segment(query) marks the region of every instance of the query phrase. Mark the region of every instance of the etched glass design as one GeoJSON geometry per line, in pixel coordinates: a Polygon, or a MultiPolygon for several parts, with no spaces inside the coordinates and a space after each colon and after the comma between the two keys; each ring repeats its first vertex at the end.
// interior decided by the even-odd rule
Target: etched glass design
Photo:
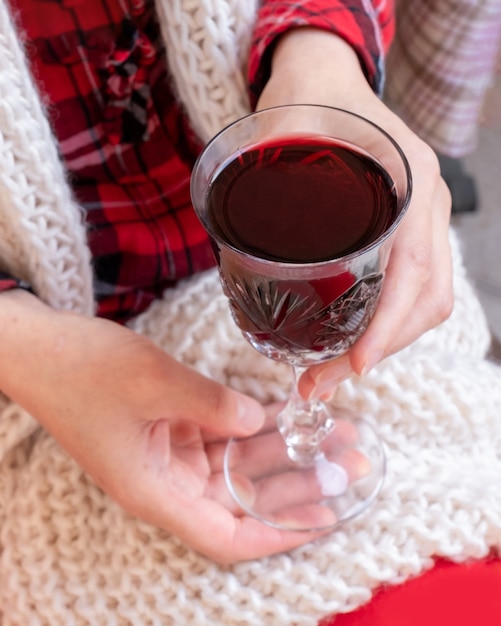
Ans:
{"type": "Polygon", "coordinates": [[[279,360],[295,360],[301,355],[305,362],[334,356],[343,352],[358,339],[366,329],[375,311],[382,287],[383,277],[382,273],[374,273],[361,278],[337,298],[326,304],[311,284],[302,281],[270,280],[260,276],[243,276],[227,272],[222,277],[225,292],[230,301],[233,316],[237,324],[257,349],[279,360]]]}

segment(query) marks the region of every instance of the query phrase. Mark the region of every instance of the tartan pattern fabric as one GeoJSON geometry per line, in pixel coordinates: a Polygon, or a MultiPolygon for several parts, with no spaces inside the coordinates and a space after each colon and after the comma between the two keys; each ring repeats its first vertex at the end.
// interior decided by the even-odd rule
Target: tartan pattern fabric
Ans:
{"type": "Polygon", "coordinates": [[[341,0],[337,2],[322,0],[306,0],[295,2],[288,0],[268,0],[260,8],[250,60],[251,92],[254,103],[259,95],[259,90],[268,78],[270,62],[263,62],[271,52],[273,43],[280,34],[292,28],[306,25],[330,31],[345,39],[357,53],[368,80],[375,91],[381,94],[385,77],[384,64],[385,54],[389,47],[394,34],[393,0],[384,0],[372,3],[368,0],[341,0]]]}
{"type": "MultiPolygon", "coordinates": [[[[191,169],[201,147],[173,93],[168,72],[165,52],[152,0],[11,0],[26,46],[32,71],[47,104],[47,110],[76,199],[84,209],[88,226],[88,240],[94,262],[94,285],[99,315],[123,322],[142,311],[167,288],[183,278],[213,266],[214,260],[208,239],[191,206],[189,186],[191,169]]],[[[366,13],[364,0],[329,1],[325,0],[281,1],[268,0],[262,4],[255,31],[249,71],[250,91],[257,98],[268,75],[269,52],[276,37],[290,28],[300,25],[312,25],[336,32],[357,46],[369,79],[377,90],[382,84],[382,43],[378,29],[381,21],[386,42],[391,36],[391,10],[375,11],[369,4],[370,16],[366,13]]],[[[23,283],[4,275],[0,288],[22,287],[23,283]]]]}
{"type": "Polygon", "coordinates": [[[29,284],[25,281],[11,277],[10,275],[4,272],[0,271],[0,292],[9,290],[15,288],[21,288],[26,290],[31,291],[29,284]]]}
{"type": "Polygon", "coordinates": [[[387,58],[387,69],[386,96],[390,104],[409,126],[438,152],[453,157],[460,157],[470,152],[476,147],[479,119],[486,91],[492,78],[501,33],[501,2],[497,0],[484,0],[477,2],[466,0],[399,0],[396,5],[396,31],[393,43],[387,58]]]}
{"type": "Polygon", "coordinates": [[[48,111],[75,196],[85,211],[88,227],[88,239],[94,261],[95,289],[99,315],[122,321],[143,310],[166,288],[182,278],[214,265],[206,234],[193,213],[189,191],[190,172],[199,147],[172,93],[167,72],[166,61],[152,2],[137,0],[126,5],[117,1],[96,0],[90,9],[88,1],[23,0],[17,3],[23,27],[27,34],[33,72],[50,103],[48,111]]]}

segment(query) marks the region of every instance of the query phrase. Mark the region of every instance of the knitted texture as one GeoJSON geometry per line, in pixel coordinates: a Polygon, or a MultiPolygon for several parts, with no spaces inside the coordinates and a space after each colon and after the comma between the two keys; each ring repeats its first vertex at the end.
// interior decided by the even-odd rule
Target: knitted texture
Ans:
{"type": "MultiPolygon", "coordinates": [[[[57,147],[37,89],[34,84],[5,0],[0,0],[0,230],[0,267],[29,282],[41,299],[54,307],[89,314],[93,312],[92,270],[81,210],[74,200],[58,155],[57,147]]],[[[175,90],[184,104],[196,132],[205,142],[229,123],[249,112],[246,84],[246,65],[257,4],[256,0],[157,0],[157,12],[165,43],[175,90]]]]}
{"type": "Polygon", "coordinates": [[[177,92],[191,119],[193,127],[203,141],[207,141],[229,123],[248,113],[250,109],[247,93],[247,76],[246,65],[258,0],[157,0],[157,10],[167,50],[167,58],[177,92]]]}
{"type": "Polygon", "coordinates": [[[33,285],[41,298],[52,306],[90,314],[93,310],[92,275],[82,216],[72,198],[50,129],[37,93],[32,81],[5,2],[0,3],[0,231],[0,266],[33,285]]]}
{"type": "MultiPolygon", "coordinates": [[[[20,411],[11,405],[0,419],[0,441],[5,443],[0,470],[0,504],[1,518],[0,602],[3,626],[109,624],[227,626],[314,626],[323,615],[352,610],[369,599],[373,590],[382,583],[396,584],[427,569],[436,554],[459,561],[481,557],[501,547],[501,499],[498,494],[501,471],[501,369],[484,359],[489,337],[483,313],[461,265],[457,243],[454,239],[456,305],[452,318],[397,355],[387,359],[364,378],[354,377],[342,384],[335,400],[367,418],[383,437],[388,453],[388,474],[380,497],[364,515],[325,537],[288,553],[232,566],[219,566],[185,547],[178,539],[130,516],[100,491],[48,434],[40,430],[32,432],[20,411]]],[[[214,270],[184,282],[132,322],[130,326],[200,372],[265,401],[285,398],[288,385],[288,368],[263,357],[247,344],[234,324],[214,270]]]]}
{"type": "MultiPolygon", "coordinates": [[[[501,543],[501,500],[496,493],[501,473],[500,444],[501,373],[498,367],[484,360],[489,338],[483,313],[463,269],[457,244],[454,239],[456,307],[451,319],[399,354],[387,359],[362,380],[354,377],[342,384],[335,400],[365,416],[383,436],[388,453],[388,476],[380,497],[365,515],[322,539],[291,552],[230,567],[220,567],[185,547],[179,540],[130,516],[98,489],[69,456],[20,408],[0,398],[0,616],[2,626],[134,625],[261,626],[283,624],[313,626],[326,614],[351,610],[367,600],[380,582],[397,583],[426,569],[435,554],[459,560],[483,556],[501,543]]],[[[49,128],[4,4],[0,2],[0,264],[33,284],[40,295],[53,307],[92,312],[91,270],[79,208],[72,200],[49,128]]],[[[255,4],[247,0],[190,1],[164,0],[157,5],[174,78],[197,132],[205,139],[245,111],[242,66],[255,4]],[[233,79],[240,88],[226,90],[233,79]],[[184,56],[183,45],[195,46],[184,56]],[[189,84],[184,93],[179,85],[186,80],[189,84]]],[[[213,378],[266,402],[287,396],[288,369],[258,354],[246,343],[232,321],[215,270],[182,283],[130,324],[178,359],[213,378]]]]}

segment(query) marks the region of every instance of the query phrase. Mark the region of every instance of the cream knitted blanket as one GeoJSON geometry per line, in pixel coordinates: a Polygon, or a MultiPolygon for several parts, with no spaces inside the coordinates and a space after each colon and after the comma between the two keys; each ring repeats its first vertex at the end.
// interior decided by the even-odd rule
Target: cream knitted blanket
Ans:
{"type": "MultiPolygon", "coordinates": [[[[3,626],[109,624],[227,626],[313,626],[328,613],[351,610],[369,599],[373,590],[382,583],[398,583],[427,569],[436,554],[460,561],[483,556],[501,547],[501,369],[484,359],[489,338],[481,308],[461,268],[456,244],[456,305],[452,318],[398,355],[387,359],[365,378],[347,380],[340,389],[336,400],[366,416],[383,436],[388,452],[388,476],[380,497],[365,515],[326,537],[286,554],[221,568],[185,547],[175,537],[130,517],[96,487],[50,436],[40,430],[32,431],[32,419],[15,406],[6,407],[0,421],[1,462],[0,467],[0,602],[3,626]]],[[[214,270],[181,284],[132,323],[133,328],[199,371],[265,401],[285,396],[288,378],[285,368],[256,353],[242,338],[232,322],[214,270]]]]}
{"type": "MultiPolygon", "coordinates": [[[[501,544],[501,369],[484,359],[489,339],[485,319],[463,269],[457,243],[454,239],[456,306],[451,319],[396,356],[387,359],[365,378],[348,380],[340,387],[337,400],[363,414],[383,436],[388,450],[388,476],[380,498],[366,514],[333,534],[290,553],[223,568],[192,552],[170,535],[131,517],[102,493],[67,455],[23,410],[4,399],[0,407],[0,613],[2,626],[137,625],[314,626],[318,619],[332,612],[348,611],[367,601],[380,583],[398,583],[427,569],[434,554],[461,560],[483,556],[501,544]]],[[[31,281],[49,304],[86,313],[92,311],[92,274],[78,207],[73,203],[38,96],[32,84],[4,2],[0,4],[0,264],[31,281]]],[[[234,328],[214,270],[182,283],[131,324],[177,358],[220,381],[265,401],[283,398],[289,382],[285,368],[257,354],[234,328]]],[[[251,18],[246,0],[207,1],[163,0],[158,5],[171,59],[181,35],[199,43],[197,50],[223,50],[211,79],[200,83],[197,97],[207,97],[205,112],[220,110],[220,115],[199,115],[199,133],[206,138],[223,118],[239,115],[246,102],[211,87],[239,71],[247,30],[240,27],[251,18]],[[167,16],[176,27],[169,31],[167,16]]],[[[202,53],[195,60],[183,55],[173,72],[197,81],[206,69],[202,53]]],[[[194,112],[195,90],[184,94],[194,112]]]]}

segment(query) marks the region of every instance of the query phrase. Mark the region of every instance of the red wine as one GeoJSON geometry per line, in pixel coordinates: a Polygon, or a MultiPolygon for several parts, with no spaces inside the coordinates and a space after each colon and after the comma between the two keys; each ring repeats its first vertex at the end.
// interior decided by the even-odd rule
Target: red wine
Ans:
{"type": "Polygon", "coordinates": [[[229,159],[212,181],[207,196],[207,225],[212,234],[225,290],[236,322],[249,341],[260,351],[275,359],[306,364],[333,357],[344,352],[364,331],[373,315],[381,289],[382,275],[376,267],[366,269],[358,279],[345,266],[333,264],[328,271],[317,272],[307,267],[310,263],[333,260],[365,247],[382,235],[397,217],[398,207],[394,185],[383,167],[368,155],[332,140],[306,137],[301,139],[293,138],[257,145],[229,159]],[[218,241],[261,259],[305,266],[308,273],[283,272],[263,271],[259,264],[247,265],[241,256],[229,252],[218,241]]]}
{"type": "Polygon", "coordinates": [[[370,244],[386,231],[397,215],[397,202],[393,183],[382,166],[371,157],[348,146],[326,138],[306,137],[301,139],[291,138],[257,145],[230,159],[211,183],[207,199],[208,217],[211,228],[216,236],[236,248],[261,258],[289,263],[309,263],[328,260],[351,253],[370,244]]]}

